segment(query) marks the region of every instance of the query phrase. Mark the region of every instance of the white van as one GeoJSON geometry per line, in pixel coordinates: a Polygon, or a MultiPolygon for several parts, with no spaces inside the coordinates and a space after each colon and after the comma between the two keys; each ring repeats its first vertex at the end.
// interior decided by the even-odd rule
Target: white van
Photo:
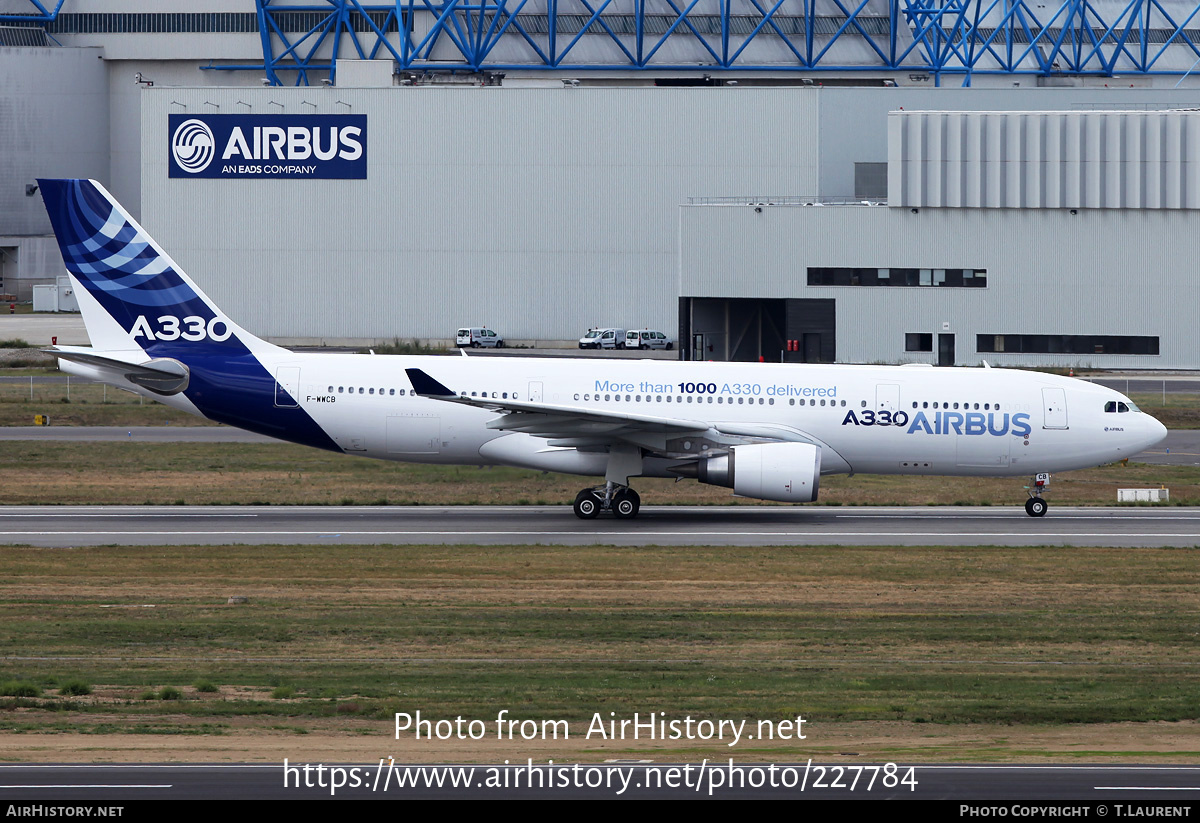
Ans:
{"type": "Polygon", "coordinates": [[[504,339],[491,329],[480,327],[458,328],[456,338],[456,347],[470,347],[476,348],[483,347],[504,348],[504,339]]]}
{"type": "Polygon", "coordinates": [[[660,331],[654,330],[629,330],[626,335],[625,348],[650,349],[664,349],[669,350],[673,348],[673,341],[660,331]]]}
{"type": "Polygon", "coordinates": [[[592,329],[579,340],[579,349],[621,349],[625,348],[626,331],[622,329],[607,328],[603,329],[592,329]]]}

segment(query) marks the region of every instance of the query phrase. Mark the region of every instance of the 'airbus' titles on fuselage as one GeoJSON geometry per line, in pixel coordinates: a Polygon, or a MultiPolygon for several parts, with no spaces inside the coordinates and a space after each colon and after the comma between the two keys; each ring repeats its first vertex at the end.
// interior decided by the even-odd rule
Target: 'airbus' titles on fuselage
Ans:
{"type": "Polygon", "coordinates": [[[842,421],[842,425],[867,426],[907,426],[906,434],[922,433],[936,435],[956,434],[974,436],[988,435],[997,436],[1011,435],[1026,438],[1031,432],[1028,413],[972,412],[940,411],[932,413],[932,418],[921,410],[910,417],[907,412],[876,411],[868,410],[857,412],[850,410],[842,421]]]}

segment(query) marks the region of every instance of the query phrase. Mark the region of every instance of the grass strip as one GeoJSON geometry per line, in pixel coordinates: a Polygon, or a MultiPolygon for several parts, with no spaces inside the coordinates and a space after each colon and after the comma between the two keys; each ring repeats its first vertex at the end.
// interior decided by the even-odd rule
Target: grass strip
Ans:
{"type": "MultiPolygon", "coordinates": [[[[287,444],[9,441],[0,450],[0,476],[5,477],[4,504],[323,504],[442,505],[510,504],[569,505],[588,478],[502,467],[430,466],[363,459],[287,444]]],[[[959,478],[858,475],[823,477],[819,503],[826,505],[1020,505],[1026,497],[1023,478],[959,478]]],[[[1048,497],[1053,505],[1113,505],[1121,487],[1169,487],[1173,505],[1200,505],[1200,467],[1130,464],[1056,474],[1048,497]]],[[[648,477],[636,483],[645,505],[762,505],[761,501],[734,498],[729,489],[648,477]]]]}

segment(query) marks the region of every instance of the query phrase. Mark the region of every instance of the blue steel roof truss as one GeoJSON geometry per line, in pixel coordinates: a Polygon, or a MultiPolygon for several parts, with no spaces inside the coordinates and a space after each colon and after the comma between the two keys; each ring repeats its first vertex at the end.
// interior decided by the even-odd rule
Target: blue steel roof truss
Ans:
{"type": "Polygon", "coordinates": [[[1189,74],[1191,58],[1200,59],[1200,29],[1189,28],[1200,13],[1200,5],[1189,4],[1177,22],[1162,0],[1130,0],[1107,19],[1091,0],[1063,0],[1038,7],[1035,0],[797,0],[549,0],[540,4],[529,0],[403,0],[375,5],[359,0],[256,0],[264,59],[263,64],[207,68],[264,70],[271,84],[307,84],[335,76],[337,56],[349,47],[357,58],[391,57],[403,71],[618,70],[821,72],[915,71],[932,74],[938,84],[952,77],[969,86],[974,74],[1042,75],[1189,74]],[[836,45],[853,40],[859,61],[848,63],[836,45]],[[1166,54],[1187,54],[1188,60],[1163,61],[1166,54]],[[757,41],[769,41],[769,50],[750,50],[757,41]],[[671,43],[672,57],[654,59],[671,43]],[[695,60],[678,60],[681,50],[693,53],[695,60]]]}
{"type": "Polygon", "coordinates": [[[39,0],[28,0],[34,10],[27,14],[0,14],[0,22],[41,23],[48,23],[56,20],[65,0],[56,0],[53,10],[49,10],[44,3],[39,0]]]}

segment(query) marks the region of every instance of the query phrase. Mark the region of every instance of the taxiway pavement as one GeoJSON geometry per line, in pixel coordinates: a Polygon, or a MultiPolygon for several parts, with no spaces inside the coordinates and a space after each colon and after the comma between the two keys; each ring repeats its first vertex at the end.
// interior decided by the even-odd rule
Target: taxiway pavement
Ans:
{"type": "Polygon", "coordinates": [[[1043,518],[1029,518],[1020,507],[782,507],[738,505],[722,507],[648,506],[631,522],[606,516],[587,521],[576,519],[569,506],[355,507],[254,506],[250,507],[177,506],[7,507],[0,509],[0,543],[55,547],[110,544],[145,545],[289,544],[606,545],[636,546],[655,545],[785,546],[858,545],[937,546],[987,545],[1028,546],[1200,547],[1200,511],[1188,508],[1095,508],[1055,507],[1043,518]]]}

